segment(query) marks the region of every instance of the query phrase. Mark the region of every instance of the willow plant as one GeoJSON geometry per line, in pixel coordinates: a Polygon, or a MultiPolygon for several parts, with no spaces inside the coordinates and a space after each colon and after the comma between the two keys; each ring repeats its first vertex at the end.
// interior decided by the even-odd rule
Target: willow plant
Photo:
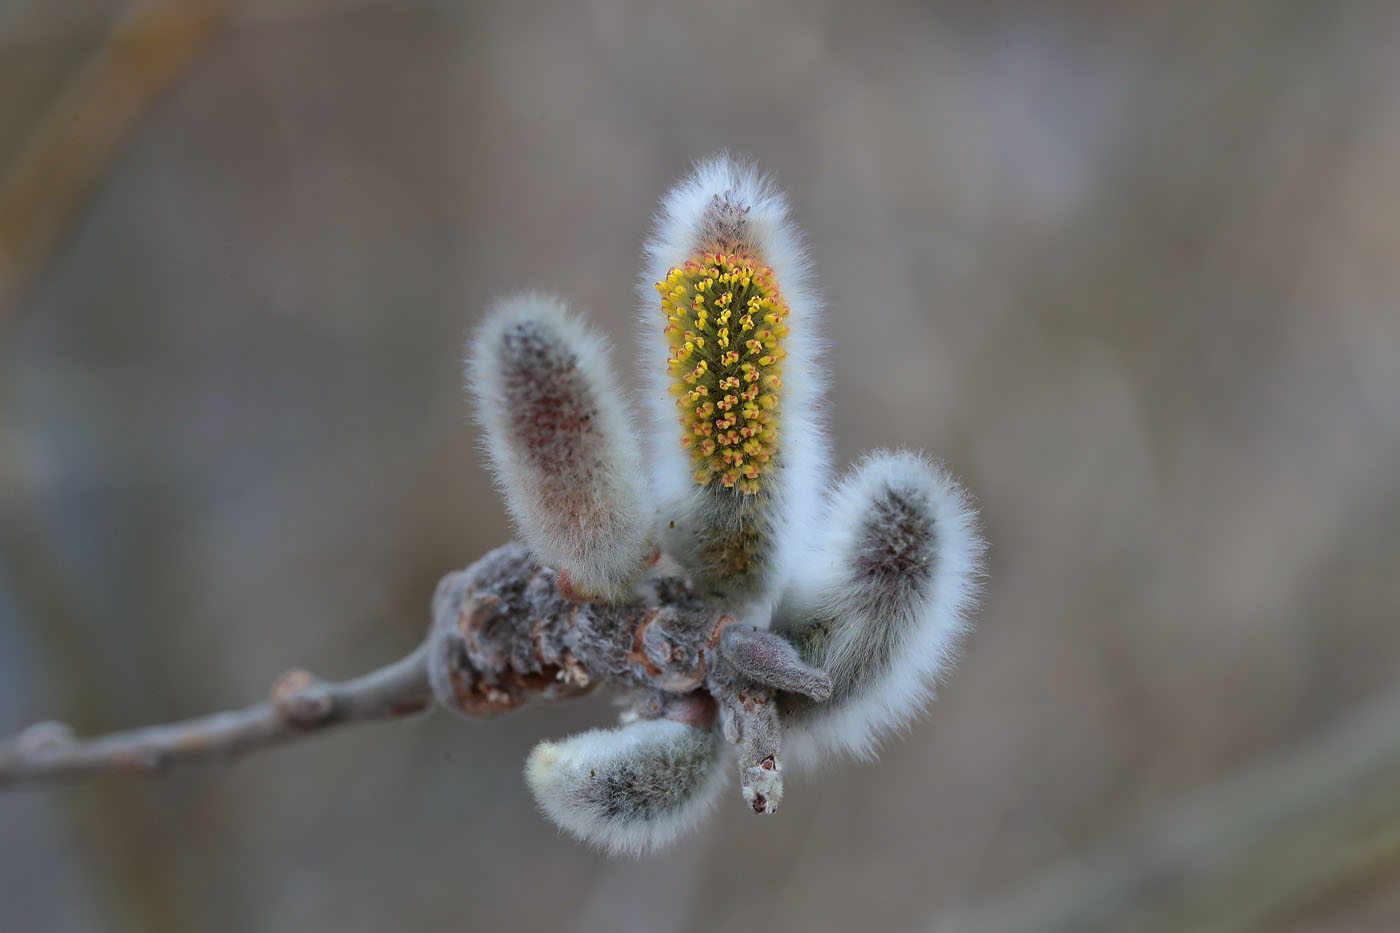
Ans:
{"type": "Polygon", "coordinates": [[[664,198],[644,254],[636,324],[647,391],[642,418],[623,395],[605,340],[557,297],[525,292],[496,302],[470,338],[466,373],[491,465],[520,537],[439,583],[428,638],[413,655],[355,681],[331,685],[298,670],[282,678],[264,704],[188,722],[80,741],[56,724],[39,724],[0,746],[0,784],[107,772],[152,773],[183,762],[226,758],[340,723],[401,716],[440,705],[472,718],[491,715],[537,699],[562,699],[610,685],[623,701],[619,724],[536,746],[524,774],[541,810],[566,832],[613,852],[642,853],[665,845],[703,819],[735,770],[745,803],[757,813],[774,813],[782,799],[788,761],[813,762],[832,752],[864,757],[923,709],[955,660],[979,584],[983,546],[971,500],[943,467],[919,452],[874,452],[833,483],[821,405],[825,384],[819,301],[810,283],[810,263],[783,196],[751,166],[720,156],[703,162],[664,198]]]}

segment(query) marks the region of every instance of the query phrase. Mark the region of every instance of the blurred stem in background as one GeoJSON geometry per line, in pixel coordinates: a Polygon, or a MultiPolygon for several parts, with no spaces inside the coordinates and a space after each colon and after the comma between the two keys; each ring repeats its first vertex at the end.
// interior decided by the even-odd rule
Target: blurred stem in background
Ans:
{"type": "Polygon", "coordinates": [[[1056,867],[1030,885],[985,906],[936,923],[933,928],[970,933],[1075,933],[1086,930],[1129,930],[1152,933],[1186,930],[1238,933],[1275,929],[1292,918],[1323,913],[1339,901],[1385,885],[1400,862],[1400,693],[1394,690],[1294,752],[1210,787],[1138,836],[1103,851],[1096,857],[1056,867]]]}
{"type": "Polygon", "coordinates": [[[77,67],[63,89],[22,144],[0,177],[0,336],[10,326],[21,305],[24,289],[39,273],[96,186],[122,142],[167,89],[171,88],[216,32],[225,10],[225,0],[147,0],[132,4],[116,22],[90,59],[77,67]]]}

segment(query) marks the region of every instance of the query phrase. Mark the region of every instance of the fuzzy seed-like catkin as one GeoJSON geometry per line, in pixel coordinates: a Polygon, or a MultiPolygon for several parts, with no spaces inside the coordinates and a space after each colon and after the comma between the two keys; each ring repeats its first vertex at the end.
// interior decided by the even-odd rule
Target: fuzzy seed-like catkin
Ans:
{"type": "Polygon", "coordinates": [[[808,283],[808,263],[784,197],[752,167],[723,155],[704,161],[665,197],[644,257],[642,325],[645,357],[665,361],[654,366],[650,392],[654,480],[666,547],[704,591],[733,605],[762,604],[777,592],[793,567],[799,528],[816,512],[827,463],[827,442],[819,410],[825,379],[817,327],[819,303],[808,283]]]}
{"type": "Polygon", "coordinates": [[[836,488],[806,570],[793,584],[775,614],[774,630],[791,640],[805,662],[830,674],[832,685],[831,698],[820,705],[789,696],[784,724],[796,759],[810,761],[824,749],[836,748],[867,758],[882,737],[906,724],[928,704],[937,680],[952,667],[977,593],[983,548],[971,499],[942,467],[921,455],[907,452],[875,452],[858,465],[836,488]]]}
{"type": "Polygon", "coordinates": [[[637,721],[619,728],[590,730],[559,742],[541,742],[532,752],[526,764],[525,777],[542,811],[564,831],[611,853],[641,854],[663,847],[692,827],[712,807],[725,782],[716,731],[666,719],[637,721]]]}
{"type": "Polygon", "coordinates": [[[490,311],[471,341],[467,372],[493,469],[523,540],[544,563],[568,574],[565,579],[580,596],[616,600],[627,598],[655,550],[649,539],[653,514],[630,417],[602,340],[555,298],[526,293],[500,301],[490,311]]]}

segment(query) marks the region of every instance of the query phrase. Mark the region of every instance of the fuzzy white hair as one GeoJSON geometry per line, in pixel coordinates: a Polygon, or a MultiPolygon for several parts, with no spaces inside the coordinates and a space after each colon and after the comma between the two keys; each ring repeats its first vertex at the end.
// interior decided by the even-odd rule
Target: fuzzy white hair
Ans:
{"type": "Polygon", "coordinates": [[[467,363],[467,383],[475,399],[491,465],[521,537],[543,563],[568,572],[571,584],[580,594],[617,600],[629,596],[655,546],[649,542],[653,514],[641,465],[640,446],[630,426],[630,418],[603,339],[555,297],[526,292],[496,302],[472,338],[467,363]]]}
{"type": "Polygon", "coordinates": [[[919,453],[874,452],[857,465],[835,489],[825,518],[808,557],[807,568],[784,597],[773,626],[793,640],[806,662],[827,672],[833,681],[832,697],[824,703],[800,705],[784,724],[794,761],[811,764],[827,749],[842,750],[862,758],[871,757],[883,736],[906,726],[933,698],[935,685],[953,666],[978,593],[984,549],[972,500],[943,467],[919,453]]]}
{"type": "Polygon", "coordinates": [[[706,529],[743,522],[756,524],[772,546],[753,586],[725,592],[722,580],[718,588],[749,623],[765,625],[774,598],[796,565],[802,533],[819,511],[822,491],[829,468],[829,447],[821,408],[826,382],[820,326],[821,302],[810,283],[810,265],[800,233],[790,218],[787,200],[755,166],[722,153],[703,160],[664,197],[645,247],[640,281],[642,358],[651,362],[646,399],[652,415],[650,449],[655,492],[659,501],[659,524],[669,552],[694,574],[695,562],[687,560],[689,541],[706,529]],[[741,497],[725,495],[694,483],[688,452],[680,445],[681,433],[667,365],[668,344],[654,286],[675,269],[726,239],[738,240],[746,251],[771,268],[778,288],[790,310],[779,414],[779,435],[772,473],[764,478],[762,509],[740,518],[735,510],[741,497]]]}
{"type": "Polygon", "coordinates": [[[664,847],[692,828],[713,807],[726,782],[726,771],[715,731],[665,719],[635,721],[619,728],[590,730],[558,742],[540,742],[529,756],[524,775],[542,811],[565,832],[614,854],[640,855],[664,847]]]}

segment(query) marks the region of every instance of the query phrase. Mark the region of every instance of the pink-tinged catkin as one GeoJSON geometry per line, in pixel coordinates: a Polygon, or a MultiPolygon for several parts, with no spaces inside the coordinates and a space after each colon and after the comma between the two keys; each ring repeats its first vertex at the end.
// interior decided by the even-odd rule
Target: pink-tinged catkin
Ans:
{"type": "Polygon", "coordinates": [[[493,469],[521,536],[542,561],[560,571],[572,596],[610,600],[626,599],[656,550],[648,538],[653,515],[629,414],[601,339],[556,299],[528,293],[496,303],[473,338],[468,361],[468,382],[475,399],[493,469]]]}

